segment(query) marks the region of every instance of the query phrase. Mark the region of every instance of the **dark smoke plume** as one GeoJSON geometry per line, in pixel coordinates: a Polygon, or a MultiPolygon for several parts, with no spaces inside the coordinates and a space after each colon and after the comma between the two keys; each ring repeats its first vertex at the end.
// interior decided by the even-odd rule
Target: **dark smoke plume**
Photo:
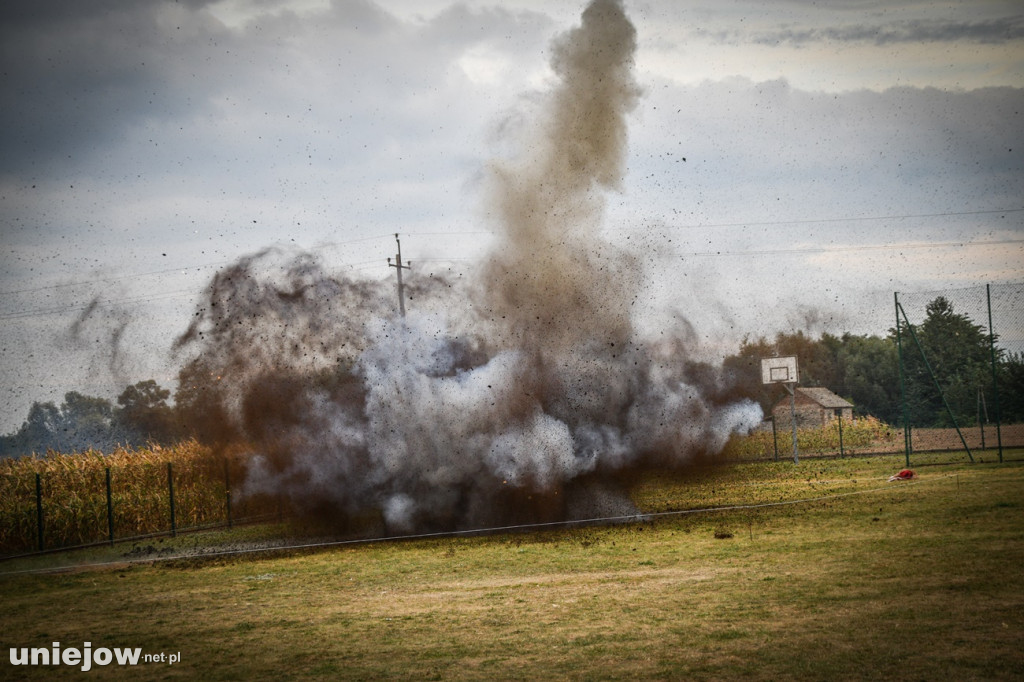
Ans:
{"type": "Polygon", "coordinates": [[[762,415],[754,403],[731,402],[712,368],[687,361],[689,330],[683,325],[656,341],[640,338],[631,313],[641,290],[639,258],[599,238],[604,192],[617,189],[623,175],[627,144],[626,117],[642,94],[632,74],[637,35],[618,0],[594,0],[583,13],[581,25],[555,39],[551,65],[560,82],[547,96],[542,118],[520,156],[492,164],[488,197],[500,237],[493,251],[468,283],[410,275],[410,316],[396,317],[391,284],[355,280],[327,272],[313,255],[270,249],[244,259],[215,277],[191,326],[176,345],[191,358],[181,377],[201,389],[191,393],[209,419],[209,435],[222,443],[244,443],[249,449],[247,490],[289,494],[295,504],[349,518],[379,515],[391,532],[543,520],[597,513],[630,513],[631,505],[614,492],[616,475],[643,466],[679,466],[720,450],[731,433],[755,425],[762,415]]]}

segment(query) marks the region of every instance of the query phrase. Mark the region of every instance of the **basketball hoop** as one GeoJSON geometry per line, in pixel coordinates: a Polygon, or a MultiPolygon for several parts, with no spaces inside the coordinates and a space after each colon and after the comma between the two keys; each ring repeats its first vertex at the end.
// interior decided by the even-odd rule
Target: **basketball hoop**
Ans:
{"type": "Polygon", "coordinates": [[[796,356],[788,356],[784,357],[762,358],[761,363],[762,383],[765,385],[780,384],[790,393],[791,401],[792,441],[794,463],[798,463],[797,427],[796,422],[795,399],[795,387],[799,380],[798,362],[796,356]]]}

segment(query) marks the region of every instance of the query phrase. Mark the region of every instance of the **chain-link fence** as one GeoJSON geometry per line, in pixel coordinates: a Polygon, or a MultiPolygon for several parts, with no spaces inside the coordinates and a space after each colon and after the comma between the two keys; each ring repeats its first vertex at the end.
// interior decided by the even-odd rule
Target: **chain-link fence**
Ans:
{"type": "Polygon", "coordinates": [[[1006,448],[1024,447],[1024,282],[915,293],[896,292],[895,307],[901,390],[899,426],[903,431],[903,447],[909,458],[914,451],[956,450],[972,460],[981,451],[994,452],[1001,461],[1006,448]]]}
{"type": "Polygon", "coordinates": [[[232,483],[240,483],[244,473],[238,463],[216,457],[206,448],[191,442],[163,449],[130,451],[120,449],[108,455],[93,451],[71,454],[51,453],[44,457],[27,457],[0,461],[0,559],[30,553],[126,541],[266,519],[282,519],[286,510],[280,497],[261,495],[232,497],[232,483]]]}

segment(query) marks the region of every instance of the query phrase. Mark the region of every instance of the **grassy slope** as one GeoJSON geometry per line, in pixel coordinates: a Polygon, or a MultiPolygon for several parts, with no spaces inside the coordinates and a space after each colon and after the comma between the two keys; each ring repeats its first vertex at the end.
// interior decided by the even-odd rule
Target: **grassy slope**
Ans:
{"type": "Polygon", "coordinates": [[[713,474],[651,476],[634,483],[634,495],[643,509],[654,512],[731,503],[753,504],[862,491],[853,495],[785,506],[663,517],[653,523],[477,538],[448,539],[343,547],[312,554],[162,563],[44,575],[0,576],[3,595],[0,676],[80,674],[77,670],[12,668],[6,657],[9,646],[81,645],[142,647],[145,652],[182,652],[180,665],[148,664],[143,671],[106,667],[106,675],[237,679],[252,677],[546,678],[835,679],[1020,679],[1024,673],[1024,464],[925,467],[917,483],[885,483],[885,476],[901,467],[899,457],[748,465],[713,474]]]}

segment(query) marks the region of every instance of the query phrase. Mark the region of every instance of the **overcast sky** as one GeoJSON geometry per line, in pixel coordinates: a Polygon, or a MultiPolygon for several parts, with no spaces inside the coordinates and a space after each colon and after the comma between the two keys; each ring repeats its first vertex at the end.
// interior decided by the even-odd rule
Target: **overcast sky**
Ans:
{"type": "MultiPolygon", "coordinates": [[[[261,0],[67,1],[4,3],[0,13],[0,350],[0,433],[18,428],[32,400],[59,400],[67,389],[114,397],[125,381],[153,378],[173,390],[175,371],[166,361],[170,339],[187,326],[199,289],[220,265],[273,243],[318,251],[331,266],[383,278],[399,231],[404,255],[422,269],[467,269],[489,245],[480,187],[483,167],[507,145],[506,132],[551,83],[550,38],[578,23],[583,3],[561,1],[261,0]],[[122,317],[133,354],[129,374],[111,378],[82,341],[69,343],[66,330],[88,301],[99,293],[122,317]]],[[[633,0],[625,4],[639,34],[636,74],[646,93],[630,119],[629,171],[621,192],[608,198],[604,234],[611,242],[668,246],[674,257],[651,266],[648,325],[665,306],[689,316],[710,344],[729,352],[744,334],[797,329],[883,334],[892,321],[892,293],[1024,281],[1024,13],[1019,2],[860,0],[804,2],[633,0]]]]}

